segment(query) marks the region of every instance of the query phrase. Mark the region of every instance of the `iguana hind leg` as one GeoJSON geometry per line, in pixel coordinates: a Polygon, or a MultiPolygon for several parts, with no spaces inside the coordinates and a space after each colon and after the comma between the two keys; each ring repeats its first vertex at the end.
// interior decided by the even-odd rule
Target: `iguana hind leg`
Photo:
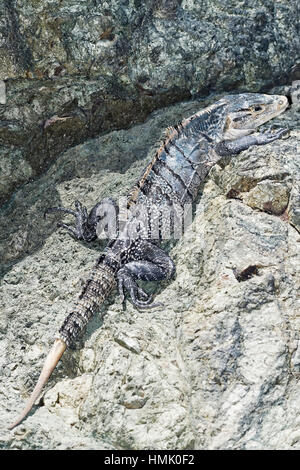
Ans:
{"type": "Polygon", "coordinates": [[[125,290],[128,290],[132,302],[136,307],[143,308],[152,308],[160,304],[152,303],[152,295],[148,295],[145,291],[138,286],[137,281],[157,281],[171,279],[175,273],[175,265],[169,256],[160,248],[152,243],[145,240],[138,240],[131,253],[131,259],[120,268],[117,274],[119,291],[122,303],[125,299],[125,290]]]}

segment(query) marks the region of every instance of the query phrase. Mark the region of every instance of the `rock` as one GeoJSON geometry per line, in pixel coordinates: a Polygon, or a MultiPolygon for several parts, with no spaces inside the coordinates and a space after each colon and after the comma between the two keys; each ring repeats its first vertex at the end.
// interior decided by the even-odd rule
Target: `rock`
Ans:
{"type": "MultiPolygon", "coordinates": [[[[138,313],[128,301],[124,311],[118,297],[113,294],[88,326],[86,333],[75,349],[66,351],[48,384],[46,391],[31,415],[11,433],[5,429],[22,407],[37,379],[43,362],[58,329],[81,289],[80,280],[86,278],[105,243],[82,244],[75,241],[55,225],[62,216],[42,218],[45,207],[60,205],[70,207],[77,198],[90,209],[103,196],[117,197],[126,193],[144,167],[164,128],[199,109],[199,102],[191,101],[154,112],[145,123],[97,137],[64,152],[42,176],[15,191],[13,199],[0,212],[2,230],[1,249],[5,256],[1,291],[0,354],[1,362],[0,447],[4,449],[258,449],[299,449],[299,320],[297,304],[297,289],[299,285],[299,201],[297,152],[299,137],[299,115],[294,106],[271,124],[291,129],[289,137],[224,160],[212,169],[197,201],[193,223],[177,243],[169,242],[169,251],[177,266],[176,280],[158,285],[145,284],[145,289],[158,293],[155,298],[165,306],[138,313]]],[[[159,15],[165,14],[162,6],[159,15]]]]}
{"type": "Polygon", "coordinates": [[[0,80],[0,104],[6,104],[6,85],[4,81],[2,80],[0,80]]]}
{"type": "Polygon", "coordinates": [[[273,214],[278,215],[282,214],[287,207],[289,200],[290,189],[284,184],[274,182],[266,181],[261,181],[251,190],[243,197],[243,201],[248,205],[253,208],[258,208],[265,211],[273,214]]]}
{"type": "Polygon", "coordinates": [[[10,147],[6,147],[2,146],[0,150],[0,192],[3,198],[3,200],[12,194],[13,191],[22,184],[28,182],[33,175],[33,171],[28,161],[24,158],[21,150],[16,148],[10,147]]]}
{"type": "Polygon", "coordinates": [[[93,0],[61,2],[0,1],[0,205],[2,279],[0,302],[0,449],[300,449],[299,397],[300,348],[297,289],[299,284],[299,239],[300,225],[298,145],[299,137],[299,82],[297,6],[291,2],[227,1],[158,0],[97,2],[93,0]],[[6,431],[36,383],[45,355],[105,242],[81,245],[55,226],[61,216],[42,217],[46,207],[71,206],[77,198],[90,209],[101,197],[125,195],[143,169],[165,129],[217,99],[227,91],[265,91],[289,95],[293,107],[271,124],[291,129],[289,137],[262,147],[255,147],[215,166],[200,191],[193,222],[180,241],[166,243],[178,269],[175,281],[144,286],[165,306],[138,313],[128,302],[125,312],[114,292],[91,323],[76,349],[65,353],[31,415],[12,432],[6,431]]]}
{"type": "Polygon", "coordinates": [[[94,0],[61,2],[46,1],[36,2],[25,0],[21,2],[0,0],[0,80],[6,81],[6,104],[0,104],[0,139],[4,146],[13,145],[11,159],[18,150],[32,171],[22,178],[12,176],[12,183],[0,193],[0,204],[5,203],[16,188],[33,177],[37,178],[48,168],[61,152],[92,137],[117,129],[129,128],[133,123],[143,122],[152,111],[192,97],[233,90],[251,91],[268,90],[275,83],[289,82],[297,73],[299,43],[297,5],[284,0],[280,2],[252,0],[236,0],[195,2],[191,0],[152,0],[147,2],[115,0],[108,2],[98,2],[94,0]]]}

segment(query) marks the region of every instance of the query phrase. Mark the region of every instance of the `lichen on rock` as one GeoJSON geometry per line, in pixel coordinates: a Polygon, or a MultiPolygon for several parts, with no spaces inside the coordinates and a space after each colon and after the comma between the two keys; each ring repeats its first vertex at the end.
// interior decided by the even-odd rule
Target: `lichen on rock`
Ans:
{"type": "MultiPolygon", "coordinates": [[[[298,177],[296,156],[299,133],[291,127],[291,137],[263,147],[256,147],[224,161],[212,169],[199,197],[193,224],[178,242],[168,246],[177,267],[176,279],[159,287],[157,298],[165,306],[139,313],[128,303],[124,312],[117,297],[112,296],[89,326],[79,349],[67,352],[50,382],[44,398],[33,414],[10,435],[1,430],[2,448],[50,448],[197,449],[256,449],[299,448],[295,416],[295,403],[299,400],[297,382],[299,374],[299,327],[297,316],[298,255],[299,232],[295,228],[292,215],[298,210],[292,195],[298,177]],[[261,184],[268,185],[268,196],[280,201],[283,187],[290,196],[284,213],[265,210],[259,202],[253,203],[253,191],[261,184]],[[241,192],[237,198],[227,197],[231,186],[241,192]]],[[[84,246],[56,228],[53,220],[45,221],[40,217],[46,207],[55,205],[72,206],[74,200],[79,199],[89,208],[102,197],[125,194],[149,158],[148,153],[165,127],[180,116],[192,114],[199,106],[199,102],[187,102],[155,113],[143,124],[93,139],[63,153],[42,177],[16,192],[14,200],[1,214],[7,227],[6,233],[16,233],[16,240],[4,237],[2,244],[4,255],[10,246],[10,256],[6,258],[1,299],[3,316],[0,343],[5,352],[2,356],[3,393],[1,423],[7,422],[22,403],[35,381],[47,350],[80,288],[80,280],[86,277],[101,248],[97,243],[84,246]],[[19,243],[22,226],[27,235],[25,244],[19,243]],[[12,243],[20,248],[12,254],[12,243]]],[[[297,127],[297,114],[292,109],[274,124],[280,126],[283,119],[297,127]]]]}
{"type": "MultiPolygon", "coordinates": [[[[297,5],[293,2],[232,1],[154,0],[145,3],[135,0],[125,1],[115,0],[107,2],[68,0],[57,2],[49,0],[41,2],[0,0],[0,80],[6,80],[7,98],[5,107],[0,104],[0,136],[9,133],[9,142],[5,137],[3,145],[12,144],[33,171],[26,181],[33,177],[38,177],[46,170],[62,151],[99,134],[115,129],[127,128],[133,123],[141,122],[154,110],[192,97],[231,90],[254,91],[270,88],[276,82],[291,79],[297,68],[299,41],[297,26],[297,5]],[[48,127],[54,115],[59,118],[48,127]]],[[[4,203],[24,181],[12,173],[11,184],[0,193],[0,204],[4,203]]]]}
{"type": "MultiPolygon", "coordinates": [[[[297,102],[271,125],[290,128],[290,136],[262,147],[254,147],[234,157],[225,158],[214,167],[201,188],[192,223],[181,239],[166,246],[177,267],[176,280],[144,286],[164,305],[140,313],[127,301],[125,311],[114,292],[90,324],[76,349],[65,352],[36,408],[20,426],[10,432],[6,430],[35,384],[48,348],[106,242],[78,243],[55,226],[61,215],[43,218],[44,209],[55,206],[72,207],[77,199],[90,209],[100,198],[124,196],[142,171],[167,126],[173,125],[232,90],[290,93],[290,71],[297,70],[295,62],[299,45],[294,2],[155,0],[144,3],[137,0],[104,2],[70,0],[59,2],[0,1],[0,78],[6,81],[7,104],[0,104],[1,207],[0,214],[1,289],[0,304],[0,449],[300,449],[299,421],[300,327],[298,314],[300,213],[299,204],[299,107],[297,102]],[[271,83],[282,80],[288,85],[271,90],[271,83]]],[[[291,93],[297,99],[296,87],[291,93]]]]}

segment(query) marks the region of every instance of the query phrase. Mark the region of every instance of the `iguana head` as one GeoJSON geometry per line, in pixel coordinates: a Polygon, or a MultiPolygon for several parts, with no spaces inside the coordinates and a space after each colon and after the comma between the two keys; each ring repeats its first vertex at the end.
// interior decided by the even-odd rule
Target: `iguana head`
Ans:
{"type": "Polygon", "coordinates": [[[223,99],[227,105],[226,114],[226,118],[224,128],[224,134],[223,138],[228,139],[235,139],[244,135],[251,134],[261,125],[285,111],[288,106],[288,101],[285,96],[277,95],[271,95],[251,93],[246,93],[244,94],[230,95],[224,96],[223,99]]]}

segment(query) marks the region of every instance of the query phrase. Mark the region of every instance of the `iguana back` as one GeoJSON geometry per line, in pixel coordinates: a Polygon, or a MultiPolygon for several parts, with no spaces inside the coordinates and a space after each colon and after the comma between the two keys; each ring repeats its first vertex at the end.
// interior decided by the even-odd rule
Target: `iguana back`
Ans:
{"type": "MultiPolygon", "coordinates": [[[[226,96],[216,103],[185,120],[177,126],[168,129],[164,140],[128,197],[129,218],[116,238],[110,240],[104,253],[100,256],[81,293],[78,301],[63,323],[53,347],[47,357],[37,384],[19,418],[11,425],[10,429],[20,423],[29,412],[66,348],[81,334],[86,324],[99,308],[116,283],[123,303],[127,290],[133,304],[138,308],[150,308],[156,305],[145,291],[139,287],[138,281],[159,281],[173,277],[175,273],[174,261],[158,246],[161,238],[163,221],[162,216],[165,206],[184,206],[194,201],[200,185],[204,180],[212,166],[224,155],[234,155],[254,145],[264,145],[281,137],[287,130],[280,129],[275,132],[268,131],[258,134],[253,134],[259,126],[283,112],[288,106],[287,97],[275,95],[242,94],[226,96]],[[131,230],[144,206],[146,209],[146,230],[138,224],[138,230],[131,230]],[[153,225],[159,226],[157,236],[153,237],[153,225]]],[[[75,237],[88,242],[96,239],[99,226],[102,220],[103,208],[108,203],[116,204],[107,199],[97,203],[89,213],[77,200],[75,210],[58,207],[48,209],[47,213],[58,211],[74,215],[76,219],[76,227],[59,223],[75,237]]]]}

